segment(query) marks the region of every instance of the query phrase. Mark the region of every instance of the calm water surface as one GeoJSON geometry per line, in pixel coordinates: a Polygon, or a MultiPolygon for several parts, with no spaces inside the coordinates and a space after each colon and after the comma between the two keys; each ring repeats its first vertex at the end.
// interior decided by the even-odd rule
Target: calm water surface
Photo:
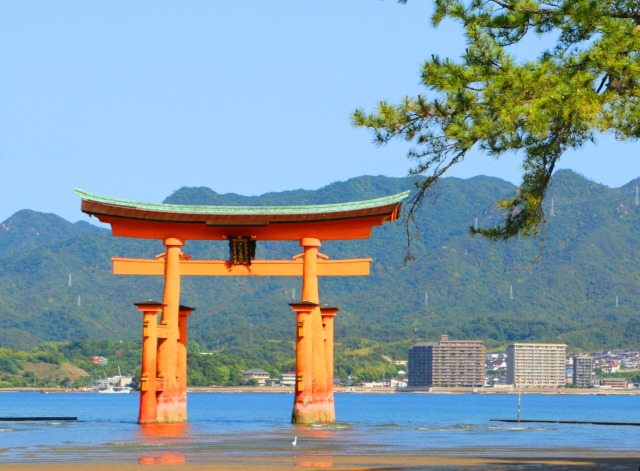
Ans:
{"type": "MultiPolygon", "coordinates": [[[[0,463],[97,461],[129,463],[170,462],[173,456],[178,462],[205,463],[231,456],[286,456],[292,453],[292,439],[298,437],[296,450],[323,455],[412,454],[416,453],[495,456],[498,449],[502,455],[544,451],[545,455],[588,454],[595,450],[613,455],[640,453],[640,427],[494,422],[496,418],[517,418],[517,395],[339,394],[335,397],[338,423],[330,426],[294,426],[290,424],[293,394],[246,394],[240,393],[190,394],[188,398],[189,424],[175,426],[140,426],[136,423],[139,400],[138,394],[72,394],[0,393],[0,417],[23,416],[78,416],[78,422],[0,422],[0,463]]],[[[631,422],[640,423],[640,396],[580,396],[522,395],[521,419],[530,419],[631,422]]]]}

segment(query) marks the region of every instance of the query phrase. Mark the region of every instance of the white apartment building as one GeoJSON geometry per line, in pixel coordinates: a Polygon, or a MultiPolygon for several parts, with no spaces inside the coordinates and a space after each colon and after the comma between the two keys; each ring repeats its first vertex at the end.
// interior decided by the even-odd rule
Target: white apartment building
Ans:
{"type": "Polygon", "coordinates": [[[547,388],[564,388],[566,380],[565,358],[566,354],[566,344],[514,343],[507,346],[507,383],[520,387],[547,388]]]}

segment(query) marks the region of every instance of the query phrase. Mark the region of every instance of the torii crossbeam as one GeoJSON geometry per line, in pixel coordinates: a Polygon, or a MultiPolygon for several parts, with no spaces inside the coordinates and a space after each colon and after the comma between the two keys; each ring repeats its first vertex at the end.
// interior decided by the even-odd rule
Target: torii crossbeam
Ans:
{"type": "Polygon", "coordinates": [[[186,354],[187,318],[194,309],[180,305],[180,276],[302,276],[301,301],[289,304],[296,314],[296,382],[292,423],[335,423],[333,395],[333,318],[339,309],[319,305],[318,276],[363,276],[369,274],[371,259],[330,260],[318,250],[324,240],[368,239],[374,226],[394,221],[398,215],[402,201],[410,192],[370,200],[336,204],[296,206],[206,206],[145,203],[99,196],[80,190],[75,190],[82,200],[82,211],[110,225],[114,236],[162,240],[167,250],[154,260],[113,258],[113,273],[123,275],[156,275],[165,277],[163,303],[145,302],[136,304],[144,315],[141,389],[139,423],[174,423],[187,421],[186,394],[187,375],[186,354]],[[229,260],[190,260],[181,250],[187,240],[228,240],[230,248],[229,260]],[[258,240],[298,240],[304,251],[290,260],[254,260],[255,245],[258,240]],[[160,324],[156,321],[158,312],[162,313],[160,324]]]}

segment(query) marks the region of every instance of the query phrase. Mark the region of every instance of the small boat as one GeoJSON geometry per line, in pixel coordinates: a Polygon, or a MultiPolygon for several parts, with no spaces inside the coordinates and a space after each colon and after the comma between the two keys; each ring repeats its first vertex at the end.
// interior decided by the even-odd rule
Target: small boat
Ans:
{"type": "Polygon", "coordinates": [[[98,389],[97,393],[107,393],[111,394],[116,393],[130,393],[134,392],[133,388],[126,386],[115,386],[118,384],[122,384],[122,378],[123,380],[119,365],[118,368],[118,375],[112,378],[107,378],[106,382],[106,387],[98,389]]]}
{"type": "Polygon", "coordinates": [[[98,393],[118,394],[127,393],[131,393],[135,391],[130,387],[117,387],[113,386],[105,389],[98,390],[98,393]]]}

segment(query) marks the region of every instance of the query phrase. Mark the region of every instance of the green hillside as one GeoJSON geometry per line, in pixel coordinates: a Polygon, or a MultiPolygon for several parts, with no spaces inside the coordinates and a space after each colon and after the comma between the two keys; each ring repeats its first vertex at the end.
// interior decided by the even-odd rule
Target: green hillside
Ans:
{"type": "MultiPolygon", "coordinates": [[[[496,244],[468,234],[472,224],[488,225],[500,218],[493,205],[498,198],[510,195],[516,187],[497,178],[442,179],[436,195],[423,205],[416,218],[420,233],[411,243],[415,261],[404,263],[408,245],[402,221],[375,228],[370,240],[325,243],[320,250],[334,259],[373,257],[370,277],[320,279],[321,302],[338,306],[341,310],[336,319],[337,348],[344,357],[382,353],[405,359],[407,347],[417,340],[436,339],[445,332],[454,338],[481,339],[492,349],[516,340],[566,342],[571,350],[638,348],[640,301],[640,207],[634,203],[639,178],[616,190],[597,184],[569,171],[557,172],[546,204],[549,220],[539,239],[519,239],[496,244]]],[[[108,230],[83,223],[72,224],[54,215],[22,210],[0,225],[0,346],[28,350],[46,341],[69,341],[81,338],[127,340],[139,340],[141,320],[133,302],[163,297],[161,278],[111,275],[111,256],[146,258],[165,251],[161,242],[115,238],[108,230]]],[[[263,346],[283,345],[293,353],[294,315],[288,304],[299,296],[301,280],[294,278],[183,278],[182,302],[197,308],[190,320],[190,340],[197,342],[202,350],[241,349],[247,357],[259,355],[263,346]]],[[[413,187],[410,179],[366,176],[332,184],[315,191],[297,190],[252,197],[218,194],[207,188],[181,188],[164,201],[179,204],[250,205],[318,204],[367,199],[397,193],[413,187]]],[[[226,242],[187,242],[183,250],[194,259],[227,259],[226,242]]],[[[297,243],[258,243],[257,259],[287,259],[301,251],[297,243]]]]}

